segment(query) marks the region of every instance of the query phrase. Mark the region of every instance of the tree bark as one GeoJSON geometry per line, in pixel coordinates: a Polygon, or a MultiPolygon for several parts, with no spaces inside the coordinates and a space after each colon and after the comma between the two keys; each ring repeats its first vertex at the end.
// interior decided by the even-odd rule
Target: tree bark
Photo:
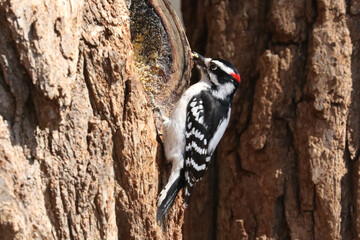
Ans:
{"type": "MultiPolygon", "coordinates": [[[[181,239],[181,231],[183,211],[179,211],[181,205],[180,199],[164,229],[155,222],[156,201],[160,186],[158,166],[163,166],[162,147],[158,137],[151,105],[146,96],[141,80],[141,59],[134,62],[134,48],[131,35],[130,7],[125,0],[107,1],[13,1],[0,1],[0,191],[0,239],[181,239]]],[[[160,42],[157,47],[168,45],[167,62],[161,62],[156,71],[147,76],[166,81],[164,94],[169,100],[181,93],[186,84],[181,78],[188,78],[190,66],[188,62],[190,54],[185,36],[165,2],[153,0],[145,6],[157,19],[154,28],[161,28],[166,36],[164,42],[160,42]]]]}
{"type": "Polygon", "coordinates": [[[358,94],[360,76],[359,72],[360,8],[359,1],[329,1],[325,0],[311,1],[251,1],[183,0],[182,10],[188,36],[192,49],[208,56],[228,59],[239,68],[243,85],[234,100],[231,121],[218,149],[215,162],[207,180],[200,183],[185,216],[184,235],[189,239],[360,239],[359,216],[359,114],[360,99],[358,94]]]}
{"type": "Polygon", "coordinates": [[[167,112],[186,85],[191,67],[186,39],[166,1],[87,0],[77,1],[17,1],[7,0],[0,3],[0,239],[360,239],[360,197],[359,132],[360,112],[359,82],[360,5],[358,0],[340,1],[253,1],[183,0],[184,21],[192,48],[207,56],[228,59],[239,68],[242,78],[242,85],[233,103],[233,110],[228,130],[220,144],[205,178],[195,187],[191,202],[184,215],[180,195],[161,227],[155,222],[156,198],[166,179],[169,168],[166,164],[156,121],[144,89],[153,91],[157,102],[167,112]],[[144,10],[150,21],[137,17],[144,10]]]}

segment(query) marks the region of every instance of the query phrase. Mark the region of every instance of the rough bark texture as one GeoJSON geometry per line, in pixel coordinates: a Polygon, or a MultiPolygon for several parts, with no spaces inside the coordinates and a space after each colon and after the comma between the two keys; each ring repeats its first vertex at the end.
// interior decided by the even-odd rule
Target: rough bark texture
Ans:
{"type": "Polygon", "coordinates": [[[216,159],[205,181],[201,182],[196,188],[192,202],[185,214],[184,235],[186,239],[360,239],[359,147],[360,65],[359,45],[360,35],[360,2],[356,0],[340,1],[319,0],[283,1],[254,1],[182,0],[183,17],[192,49],[208,56],[228,59],[237,66],[242,77],[242,86],[234,101],[231,123],[218,149],[216,159]]]}
{"type": "Polygon", "coordinates": [[[228,59],[238,67],[242,76],[242,86],[234,100],[231,122],[205,177],[196,187],[185,216],[179,197],[161,228],[155,223],[156,201],[159,190],[166,180],[166,167],[152,111],[140,80],[145,76],[145,87],[156,85],[155,98],[167,109],[183,89],[189,68],[186,38],[180,45],[181,31],[175,22],[165,20],[172,15],[162,11],[163,1],[150,0],[145,2],[163,20],[155,22],[155,26],[162,25],[165,32],[170,33],[162,40],[171,42],[165,49],[172,52],[174,66],[167,68],[155,61],[157,51],[143,62],[144,38],[131,32],[131,1],[120,0],[110,1],[83,0],[79,1],[7,1],[0,1],[0,239],[285,239],[360,239],[360,166],[359,162],[360,128],[360,0],[336,1],[325,0],[273,1],[255,1],[183,0],[184,20],[193,49],[208,56],[228,59]]]}
{"type": "MultiPolygon", "coordinates": [[[[135,68],[130,32],[130,16],[126,2],[121,0],[111,1],[9,1],[0,1],[0,234],[1,239],[181,239],[182,212],[174,212],[164,231],[155,223],[156,202],[159,174],[156,159],[161,159],[162,151],[158,142],[153,113],[135,68]]],[[[188,74],[183,70],[182,61],[177,61],[177,69],[164,74],[173,86],[171,74],[188,74]]],[[[189,52],[183,50],[177,53],[188,59],[189,52]]],[[[170,39],[168,44],[176,48],[170,39]]],[[[177,57],[170,64],[181,58],[177,57]]]]}

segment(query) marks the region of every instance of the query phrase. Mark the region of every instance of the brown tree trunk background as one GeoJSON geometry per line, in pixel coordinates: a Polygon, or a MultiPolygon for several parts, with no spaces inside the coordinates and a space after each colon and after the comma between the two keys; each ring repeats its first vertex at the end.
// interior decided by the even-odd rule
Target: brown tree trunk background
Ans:
{"type": "MultiPolygon", "coordinates": [[[[0,239],[320,239],[360,239],[360,167],[359,162],[360,60],[359,52],[360,30],[360,4],[359,0],[339,1],[320,0],[316,1],[253,1],[183,0],[183,18],[192,49],[208,56],[228,59],[238,67],[242,77],[242,85],[233,103],[232,120],[206,176],[196,187],[191,203],[184,213],[179,196],[161,228],[155,223],[156,198],[169,170],[163,158],[161,139],[157,134],[155,118],[141,82],[144,70],[152,64],[150,75],[170,76],[155,97],[163,106],[170,105],[162,96],[172,99],[184,88],[177,71],[182,70],[180,59],[186,59],[186,45],[182,51],[177,48],[180,43],[171,44],[174,64],[179,68],[162,69],[149,60],[139,67],[138,49],[141,37],[135,39],[131,37],[130,5],[141,1],[114,0],[48,1],[8,1],[0,1],[0,239]]],[[[163,25],[169,41],[176,40],[176,25],[163,25]]],[[[163,1],[150,0],[145,2],[152,5],[157,13],[163,1]]]]}
{"type": "Polygon", "coordinates": [[[181,234],[181,224],[169,222],[166,233],[155,222],[156,201],[159,175],[156,160],[158,145],[153,114],[142,86],[136,74],[131,40],[129,11],[125,1],[9,1],[0,2],[0,167],[0,239],[173,239],[181,234]]]}
{"type": "Polygon", "coordinates": [[[360,23],[360,2],[356,0],[342,1],[319,0],[315,1],[251,1],[183,0],[184,21],[192,49],[209,56],[229,59],[238,67],[242,77],[242,87],[234,102],[231,123],[218,149],[216,161],[206,181],[201,182],[185,215],[184,235],[190,239],[360,239],[359,213],[360,209],[359,176],[359,113],[360,99],[359,95],[360,65],[359,57],[360,23]]]}

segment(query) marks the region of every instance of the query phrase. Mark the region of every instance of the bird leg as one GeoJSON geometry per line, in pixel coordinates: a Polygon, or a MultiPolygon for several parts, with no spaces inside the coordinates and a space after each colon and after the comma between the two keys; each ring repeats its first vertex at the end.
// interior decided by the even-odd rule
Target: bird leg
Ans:
{"type": "Polygon", "coordinates": [[[158,113],[158,118],[159,116],[162,121],[163,122],[170,120],[166,117],[164,115],[159,106],[159,105],[156,104],[155,99],[153,93],[149,92],[151,91],[146,91],[146,92],[149,96],[151,104],[153,105],[153,109],[152,109],[153,111],[158,113]]]}

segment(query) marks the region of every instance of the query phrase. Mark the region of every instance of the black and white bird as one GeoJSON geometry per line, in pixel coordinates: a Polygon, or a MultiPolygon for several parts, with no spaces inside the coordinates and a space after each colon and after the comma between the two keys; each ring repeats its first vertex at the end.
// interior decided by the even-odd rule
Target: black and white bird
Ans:
{"type": "Polygon", "coordinates": [[[184,187],[184,205],[187,206],[190,200],[191,192],[196,183],[202,178],[210,162],[212,156],[229,123],[232,100],[240,84],[240,76],[238,70],[230,63],[225,60],[206,58],[197,53],[193,53],[192,57],[195,63],[200,70],[201,74],[200,81],[188,88],[183,94],[174,107],[169,118],[163,117],[163,138],[165,154],[166,159],[173,164],[168,182],[159,195],[157,206],[157,221],[161,221],[173,203],[180,189],[184,187]]]}

